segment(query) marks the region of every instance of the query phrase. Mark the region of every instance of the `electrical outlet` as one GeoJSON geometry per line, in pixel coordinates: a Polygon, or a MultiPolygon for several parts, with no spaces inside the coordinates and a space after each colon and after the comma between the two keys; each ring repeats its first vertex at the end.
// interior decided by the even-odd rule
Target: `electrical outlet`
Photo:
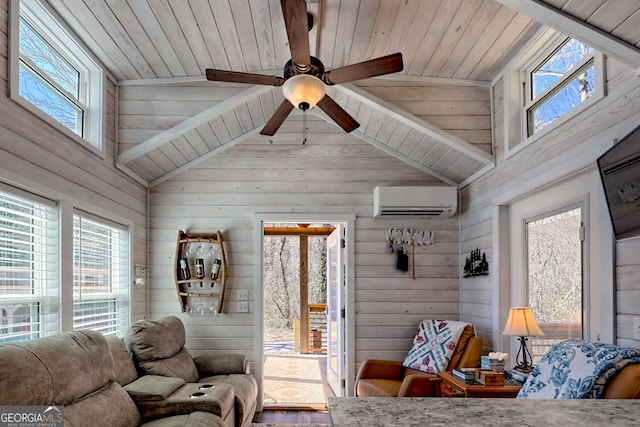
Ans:
{"type": "Polygon", "coordinates": [[[633,339],[638,340],[640,340],[640,316],[634,316],[633,321],[633,339]]]}
{"type": "Polygon", "coordinates": [[[237,300],[240,301],[248,301],[249,297],[249,293],[248,290],[244,289],[242,289],[237,291],[237,300]]]}
{"type": "Polygon", "coordinates": [[[242,302],[238,302],[238,312],[243,313],[248,313],[249,311],[249,303],[244,301],[240,301],[242,302]]]}

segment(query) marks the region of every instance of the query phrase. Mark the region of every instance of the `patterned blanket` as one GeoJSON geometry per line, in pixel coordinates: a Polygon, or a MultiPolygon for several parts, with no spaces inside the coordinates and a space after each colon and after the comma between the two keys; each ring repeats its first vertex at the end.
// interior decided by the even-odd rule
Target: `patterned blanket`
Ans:
{"type": "Polygon", "coordinates": [[[461,335],[464,329],[470,323],[444,320],[424,320],[419,324],[418,331],[413,341],[413,346],[404,361],[403,366],[424,372],[431,373],[435,373],[445,371],[447,367],[461,335]]]}
{"type": "Polygon", "coordinates": [[[640,363],[640,350],[601,343],[591,343],[580,340],[567,340],[554,345],[534,369],[518,394],[517,398],[564,399],[598,398],[601,394],[607,381],[629,363],[640,363]]]}

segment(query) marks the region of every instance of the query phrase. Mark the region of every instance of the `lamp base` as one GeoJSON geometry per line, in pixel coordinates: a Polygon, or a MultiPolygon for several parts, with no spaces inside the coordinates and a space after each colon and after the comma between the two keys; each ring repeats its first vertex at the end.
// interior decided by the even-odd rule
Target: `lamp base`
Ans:
{"type": "Polygon", "coordinates": [[[520,342],[520,347],[517,354],[516,359],[517,364],[514,369],[524,373],[530,373],[534,367],[532,363],[531,364],[532,359],[531,355],[526,345],[527,337],[521,336],[517,338],[520,342]],[[522,361],[519,360],[522,354],[522,361]]]}

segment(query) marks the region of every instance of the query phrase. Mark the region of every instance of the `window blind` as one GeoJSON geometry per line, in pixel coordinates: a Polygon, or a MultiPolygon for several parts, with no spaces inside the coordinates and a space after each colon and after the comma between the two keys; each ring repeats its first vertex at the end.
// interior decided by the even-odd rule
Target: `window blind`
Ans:
{"type": "Polygon", "coordinates": [[[128,228],[76,210],[74,218],[74,329],[91,329],[106,334],[123,335],[129,324],[129,236],[128,228]]]}
{"type": "Polygon", "coordinates": [[[29,340],[59,332],[58,243],[58,215],[56,203],[42,197],[2,184],[0,188],[0,343],[29,340]]]}

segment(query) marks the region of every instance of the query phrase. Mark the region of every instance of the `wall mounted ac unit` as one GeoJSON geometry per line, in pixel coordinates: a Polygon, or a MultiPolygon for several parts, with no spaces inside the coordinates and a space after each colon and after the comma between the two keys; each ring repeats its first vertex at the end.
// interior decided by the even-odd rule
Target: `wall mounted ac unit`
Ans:
{"type": "Polygon", "coordinates": [[[373,194],[373,218],[383,217],[406,216],[441,218],[448,218],[452,216],[456,213],[457,205],[457,188],[452,186],[431,186],[413,187],[400,186],[396,187],[375,187],[373,194]]]}

